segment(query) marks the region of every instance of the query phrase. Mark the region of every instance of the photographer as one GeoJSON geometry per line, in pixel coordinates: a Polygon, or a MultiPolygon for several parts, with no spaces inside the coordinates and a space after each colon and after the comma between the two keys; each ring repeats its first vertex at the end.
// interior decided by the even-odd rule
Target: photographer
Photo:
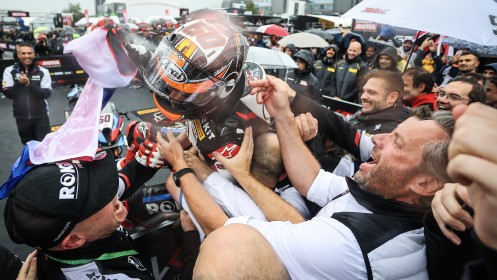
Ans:
{"type": "Polygon", "coordinates": [[[48,47],[46,35],[42,34],[37,35],[36,44],[34,45],[35,55],[41,57],[50,55],[51,52],[49,47],[48,47]]]}

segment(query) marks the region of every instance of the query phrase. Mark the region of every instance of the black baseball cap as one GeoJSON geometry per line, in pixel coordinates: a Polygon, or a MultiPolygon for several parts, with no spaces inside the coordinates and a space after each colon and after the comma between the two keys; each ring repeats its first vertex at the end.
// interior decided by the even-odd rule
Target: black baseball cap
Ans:
{"type": "Polygon", "coordinates": [[[5,224],[10,238],[17,243],[47,249],[56,245],[71,232],[75,225],[98,212],[114,199],[118,190],[119,180],[116,166],[113,156],[106,152],[99,152],[91,162],[75,161],[67,161],[41,165],[29,171],[16,185],[10,193],[4,211],[5,224]]]}

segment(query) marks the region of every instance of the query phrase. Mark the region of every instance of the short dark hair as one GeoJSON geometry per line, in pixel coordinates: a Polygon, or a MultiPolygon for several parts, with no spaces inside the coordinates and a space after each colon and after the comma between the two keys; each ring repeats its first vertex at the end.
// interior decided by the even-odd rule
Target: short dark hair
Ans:
{"type": "Polygon", "coordinates": [[[466,50],[462,51],[462,52],[460,56],[472,55],[477,58],[478,61],[479,59],[479,57],[475,52],[467,50],[466,50]]]}
{"type": "Polygon", "coordinates": [[[413,81],[413,87],[417,87],[422,84],[426,85],[425,86],[423,93],[430,93],[433,89],[434,83],[433,79],[431,75],[428,71],[421,67],[413,67],[406,70],[403,75],[404,75],[412,77],[413,81]]]}
{"type": "Polygon", "coordinates": [[[386,85],[387,91],[390,93],[394,92],[398,92],[399,96],[396,103],[401,103],[403,98],[404,90],[404,85],[401,73],[377,69],[372,71],[367,74],[362,85],[364,85],[368,80],[372,78],[376,78],[384,80],[387,82],[386,85]]]}
{"type": "Polygon", "coordinates": [[[22,47],[28,47],[32,49],[34,53],[34,49],[33,45],[32,45],[29,43],[21,43],[20,45],[19,43],[19,48],[22,47]]]}
{"type": "Polygon", "coordinates": [[[468,95],[469,99],[470,99],[469,103],[470,103],[478,102],[485,103],[486,97],[486,93],[484,88],[475,78],[471,77],[465,77],[459,76],[449,81],[451,82],[448,83],[456,82],[460,82],[469,84],[473,87],[472,88],[468,95]]]}
{"type": "Polygon", "coordinates": [[[464,73],[464,77],[472,78],[479,82],[485,86],[487,81],[487,77],[484,75],[480,73],[472,72],[467,72],[469,73],[464,73]]]}

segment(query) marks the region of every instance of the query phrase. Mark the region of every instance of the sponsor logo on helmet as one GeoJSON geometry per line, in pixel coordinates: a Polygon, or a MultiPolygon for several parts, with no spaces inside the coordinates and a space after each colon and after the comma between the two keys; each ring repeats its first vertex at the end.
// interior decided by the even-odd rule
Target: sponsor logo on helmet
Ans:
{"type": "Polygon", "coordinates": [[[236,85],[239,77],[238,73],[232,73],[227,77],[224,79],[227,81],[224,88],[220,91],[219,96],[219,97],[223,99],[225,98],[232,92],[236,85]]]}
{"type": "MultiPolygon", "coordinates": [[[[231,65],[231,60],[229,64],[222,67],[215,72],[214,75],[215,76],[217,77],[220,73],[225,72],[227,68],[231,65]]],[[[224,73],[223,74],[224,76],[224,73]]]]}
{"type": "Polygon", "coordinates": [[[168,78],[175,82],[182,83],[186,82],[187,80],[187,76],[185,72],[177,65],[170,60],[164,57],[161,61],[161,65],[163,72],[166,76],[168,78]]]}

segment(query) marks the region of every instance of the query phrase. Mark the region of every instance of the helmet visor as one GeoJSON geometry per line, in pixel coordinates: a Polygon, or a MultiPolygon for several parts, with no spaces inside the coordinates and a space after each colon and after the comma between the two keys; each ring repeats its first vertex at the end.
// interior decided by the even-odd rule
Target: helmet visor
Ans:
{"type": "Polygon", "coordinates": [[[203,106],[223,92],[226,86],[226,82],[210,74],[191,61],[188,57],[193,57],[198,49],[185,48],[180,51],[171,46],[167,38],[164,38],[147,65],[142,74],[145,82],[154,93],[160,103],[161,98],[166,108],[164,109],[170,109],[175,113],[181,113],[185,110],[188,111],[198,109],[203,106]],[[168,106],[172,106],[174,108],[167,108],[168,106]]]}

